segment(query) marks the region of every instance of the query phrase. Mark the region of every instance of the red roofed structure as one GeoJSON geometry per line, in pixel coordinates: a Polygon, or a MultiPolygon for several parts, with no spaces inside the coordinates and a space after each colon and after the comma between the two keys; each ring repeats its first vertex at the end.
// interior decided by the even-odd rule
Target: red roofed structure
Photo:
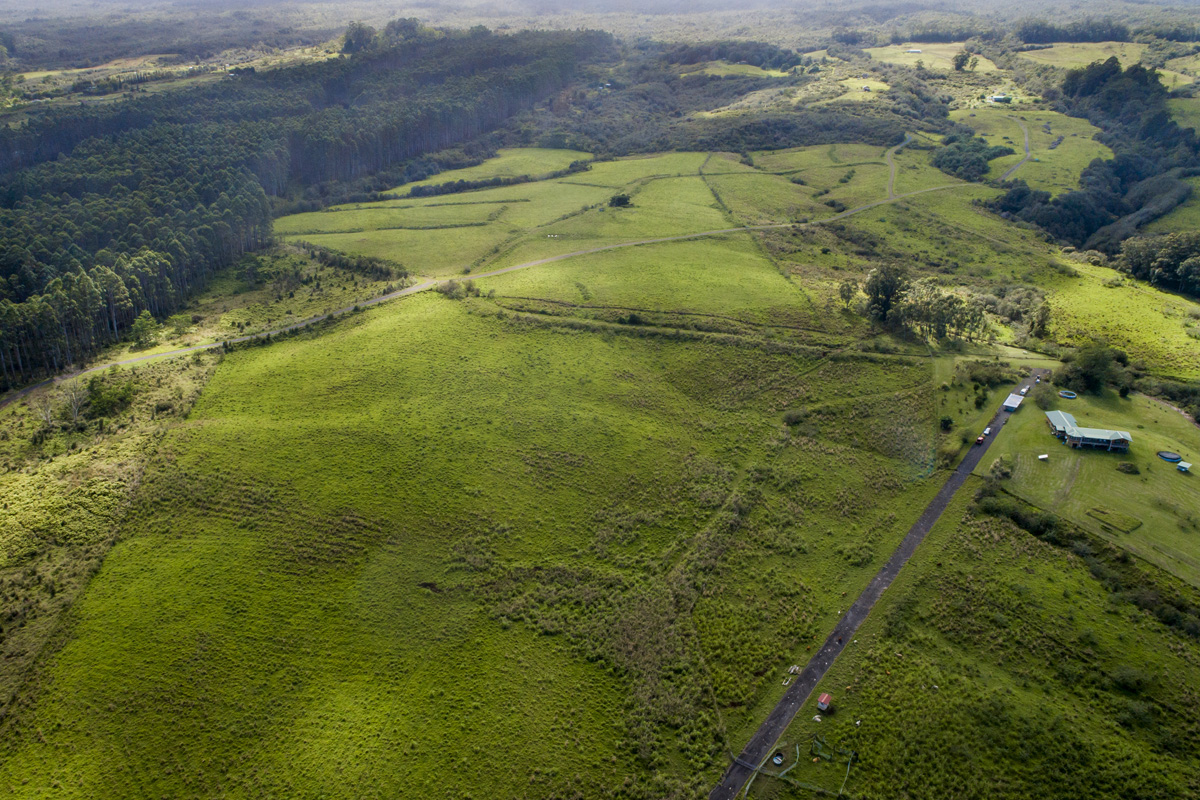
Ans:
{"type": "Polygon", "coordinates": [[[822,693],[818,698],[817,708],[821,711],[828,711],[832,704],[832,696],[828,693],[822,693]]]}

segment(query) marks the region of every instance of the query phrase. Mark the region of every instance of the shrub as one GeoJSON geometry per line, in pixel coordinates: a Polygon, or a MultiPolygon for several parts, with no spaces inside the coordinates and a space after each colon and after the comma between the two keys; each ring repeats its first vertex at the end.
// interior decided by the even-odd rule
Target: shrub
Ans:
{"type": "Polygon", "coordinates": [[[1141,473],[1139,469],[1133,462],[1122,462],[1117,465],[1117,470],[1123,473],[1136,475],[1141,473]]]}

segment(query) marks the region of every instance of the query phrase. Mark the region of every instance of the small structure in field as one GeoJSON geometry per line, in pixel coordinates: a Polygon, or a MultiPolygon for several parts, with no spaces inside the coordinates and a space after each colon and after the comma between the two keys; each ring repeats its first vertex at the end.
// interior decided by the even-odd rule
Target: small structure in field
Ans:
{"type": "Polygon", "coordinates": [[[1020,406],[1024,398],[1022,395],[1013,393],[1009,395],[1007,399],[1004,401],[1003,408],[1006,411],[1012,412],[1017,410],[1020,406]]]}
{"type": "Polygon", "coordinates": [[[1071,413],[1057,411],[1047,411],[1046,416],[1051,432],[1069,446],[1079,449],[1086,447],[1122,452],[1127,451],[1132,442],[1132,435],[1126,431],[1080,427],[1071,413]]]}
{"type": "Polygon", "coordinates": [[[911,48],[907,50],[906,49],[906,53],[911,54],[919,54],[923,52],[921,49],[911,48]]]}
{"type": "Polygon", "coordinates": [[[1192,465],[1188,462],[1178,462],[1177,467],[1178,471],[1185,473],[1189,472],[1192,465]]]}
{"type": "Polygon", "coordinates": [[[817,706],[819,711],[826,712],[831,708],[833,699],[829,693],[822,693],[818,698],[817,706]]]}
{"type": "Polygon", "coordinates": [[[1010,95],[999,94],[998,95],[994,95],[989,98],[991,102],[996,103],[1008,104],[1012,103],[1013,99],[1010,95]]]}
{"type": "Polygon", "coordinates": [[[1049,456],[1047,455],[1049,454],[1042,454],[1037,456],[1038,460],[1041,461],[1048,461],[1049,456]]]}

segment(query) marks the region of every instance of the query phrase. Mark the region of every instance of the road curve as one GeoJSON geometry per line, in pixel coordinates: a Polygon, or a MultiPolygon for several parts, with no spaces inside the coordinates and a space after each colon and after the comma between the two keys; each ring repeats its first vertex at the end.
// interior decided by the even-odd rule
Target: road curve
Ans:
{"type": "MultiPolygon", "coordinates": [[[[832,664],[852,638],[875,604],[913,554],[990,447],[995,435],[985,438],[983,445],[973,446],[917,520],[885,564],[840,619],[821,647],[796,678],[709,795],[710,800],[734,800],[757,770],[764,763],[787,728],[832,664]]],[[[1000,409],[988,424],[996,433],[1012,414],[1000,409]]],[[[1034,375],[1046,375],[1048,370],[1034,369],[1034,375]]],[[[1031,380],[1022,385],[1032,385],[1031,380]]]]}
{"type": "MultiPolygon", "coordinates": [[[[236,344],[291,332],[351,311],[356,307],[365,308],[428,290],[451,280],[432,279],[392,292],[281,327],[268,331],[224,339],[219,341],[113,361],[70,372],[33,384],[11,393],[0,401],[0,410],[39,388],[116,366],[125,366],[160,358],[167,358],[220,347],[227,343],[236,344]]],[[[687,234],[638,240],[583,249],[470,275],[472,279],[490,277],[585,255],[632,247],[688,240],[729,234],[791,227],[798,223],[786,222],[725,228],[687,234]]],[[[905,141],[888,151],[886,157],[891,168],[887,198],[859,206],[808,224],[828,224],[876,207],[926,193],[971,185],[966,183],[949,184],[900,194],[892,193],[896,167],[890,156],[912,140],[907,134],[905,141]]]]}
{"type": "Polygon", "coordinates": [[[1022,130],[1024,137],[1024,148],[1025,154],[1022,160],[1010,168],[1000,176],[999,180],[1004,181],[1008,180],[1012,174],[1029,161],[1031,157],[1030,144],[1030,134],[1028,129],[1024,122],[1018,118],[1010,115],[1009,118],[1016,122],[1022,130]]]}

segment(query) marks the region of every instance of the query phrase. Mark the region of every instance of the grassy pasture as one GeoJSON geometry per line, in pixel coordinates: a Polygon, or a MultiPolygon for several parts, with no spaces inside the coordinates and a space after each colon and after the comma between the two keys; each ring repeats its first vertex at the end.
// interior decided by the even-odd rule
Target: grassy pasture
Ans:
{"type": "MultiPolygon", "coordinates": [[[[1161,449],[1181,453],[1188,462],[1200,463],[1200,431],[1178,412],[1141,395],[1122,399],[1111,393],[1101,397],[1082,396],[1074,400],[1057,400],[1055,408],[1072,413],[1082,426],[1130,431],[1134,443],[1127,454],[1075,449],[1064,446],[1049,433],[1042,410],[1034,406],[1022,409],[1003,429],[993,448],[997,455],[1011,459],[1014,477],[1005,485],[1012,492],[1038,506],[1069,518],[1072,522],[1103,537],[1195,585],[1200,585],[1200,483],[1154,455],[1161,449]],[[1115,469],[1120,462],[1133,462],[1141,471],[1135,476],[1115,469]],[[1121,530],[1120,516],[1133,518],[1138,525],[1129,532],[1121,530]],[[1117,522],[1103,522],[1106,510],[1116,511],[1117,522]],[[1051,456],[1045,463],[1037,460],[1039,453],[1051,456]]],[[[989,465],[981,465],[983,474],[989,465]]]]}
{"type": "Polygon", "coordinates": [[[1187,299],[1126,278],[1113,269],[1075,262],[1070,264],[1079,277],[1054,277],[1045,282],[1052,310],[1053,335],[1056,340],[1069,344],[1084,343],[1099,337],[1127,351],[1131,358],[1143,360],[1162,373],[1187,380],[1200,376],[1200,349],[1195,338],[1189,335],[1200,316],[1200,304],[1187,299]]]}
{"type": "Polygon", "coordinates": [[[1182,126],[1200,130],[1200,98],[1172,98],[1167,101],[1169,110],[1178,124],[1182,126]]]}
{"type": "Polygon", "coordinates": [[[276,220],[276,230],[288,240],[302,240],[352,253],[379,257],[399,262],[418,275],[451,275],[480,262],[507,241],[561,217],[606,200],[612,193],[612,189],[557,181],[547,181],[430,198],[336,207],[332,210],[284,217],[276,220]],[[389,226],[341,233],[337,230],[374,223],[389,226]],[[441,221],[447,227],[429,228],[425,225],[441,221]]]}
{"type": "MultiPolygon", "coordinates": [[[[1082,67],[1097,61],[1103,61],[1115,56],[1124,68],[1140,62],[1145,52],[1146,45],[1138,42],[1097,42],[1093,43],[1057,43],[1048,49],[1033,50],[1017,53],[1020,57],[1039,63],[1067,69],[1082,67]]],[[[1188,85],[1194,82],[1194,78],[1178,70],[1192,66],[1186,59],[1175,59],[1168,63],[1168,69],[1159,68],[1160,81],[1169,89],[1188,85]]]]}
{"type": "Polygon", "coordinates": [[[795,184],[785,176],[769,175],[758,172],[748,172],[743,174],[707,175],[705,179],[710,188],[738,223],[747,225],[774,224],[799,218],[817,218],[831,214],[832,210],[812,197],[812,187],[795,184]]]}
{"type": "Polygon", "coordinates": [[[872,145],[841,143],[770,151],[757,151],[752,154],[756,166],[765,171],[772,172],[797,172],[809,169],[843,165],[854,165],[865,162],[885,164],[883,156],[887,149],[872,145]]]}
{"type": "Polygon", "coordinates": [[[958,184],[963,182],[930,165],[928,152],[904,147],[893,157],[897,168],[894,189],[895,193],[899,194],[931,188],[958,184]]]}
{"type": "Polygon", "coordinates": [[[228,355],[186,423],[167,436],[124,536],[77,607],[78,624],[54,662],[36,708],[5,742],[0,778],[22,797],[56,786],[67,797],[152,789],[155,793],[386,796],[420,785],[426,794],[595,794],[646,779],[638,748],[649,747],[659,773],[704,787],[720,772],[718,714],[743,729],[758,722],[741,711],[771,699],[773,682],[752,677],[791,659],[835,616],[841,592],[857,591],[935,487],[920,480],[932,452],[926,365],[917,360],[829,361],[723,345],[580,333],[495,314],[490,303],[423,296],[353,316],[318,338],[308,335],[228,355]],[[677,582],[707,584],[692,610],[670,598],[677,582]],[[685,711],[681,727],[656,718],[663,693],[685,711]],[[793,430],[780,427],[781,412],[812,404],[812,416],[793,430]],[[631,636],[648,661],[631,662],[608,643],[631,636]],[[680,632],[666,651],[653,645],[665,628],[680,632]],[[638,745],[642,724],[652,725],[660,740],[638,745]],[[852,429],[833,408],[840,397],[852,412],[852,429]],[[891,412],[896,396],[910,405],[903,421],[891,412]]]}
{"type": "Polygon", "coordinates": [[[808,311],[808,301],[761,253],[748,234],[737,234],[713,240],[679,242],[603,252],[540,267],[479,280],[480,289],[495,289],[498,295],[542,298],[578,304],[634,309],[729,315],[753,321],[794,321],[799,313],[808,311]]]}
{"type": "Polygon", "coordinates": [[[751,798],[811,798],[813,787],[858,797],[977,796],[1047,800],[1052,798],[1133,794],[1164,799],[1185,794],[1195,777],[1194,765],[1180,750],[1161,747],[1168,740],[1194,742],[1190,719],[1194,681],[1200,678],[1193,649],[1151,615],[1109,593],[1074,552],[1042,543],[1009,523],[970,515],[966,507],[980,483],[975,479],[953,502],[792,723],[780,744],[786,762],[754,780],[751,798]],[[814,722],[816,698],[824,690],[834,695],[834,711],[814,722]],[[855,749],[862,759],[850,767],[837,749],[855,749]],[[823,736],[825,757],[813,757],[813,736],[823,736]],[[791,767],[783,780],[771,776],[791,767]]]}
{"type": "Polygon", "coordinates": [[[1140,62],[1146,47],[1143,43],[1129,42],[1090,42],[1088,43],[1057,43],[1046,49],[1031,50],[1018,53],[1020,57],[1039,63],[1067,69],[1081,67],[1116,56],[1124,68],[1140,62]]]}
{"type": "Polygon", "coordinates": [[[303,213],[280,218],[275,225],[276,233],[284,236],[314,233],[333,233],[399,229],[418,229],[460,227],[485,224],[503,213],[506,209],[502,201],[491,203],[475,201],[470,203],[446,203],[422,205],[359,205],[352,207],[343,206],[317,212],[303,213]]]}
{"type": "Polygon", "coordinates": [[[416,181],[391,190],[396,193],[404,194],[414,187],[440,185],[458,180],[471,181],[502,177],[532,176],[539,177],[565,168],[575,161],[590,159],[592,154],[575,150],[527,147],[523,148],[500,148],[496,156],[476,166],[444,172],[421,181],[416,181]]]}
{"type": "Polygon", "coordinates": [[[1142,227],[1142,231],[1149,234],[1178,232],[1195,230],[1200,227],[1200,178],[1184,178],[1185,182],[1192,186],[1194,192],[1186,201],[1165,215],[1142,227]]]}
{"type": "MultiPolygon", "coordinates": [[[[926,68],[949,71],[953,70],[952,60],[955,54],[963,50],[964,43],[908,43],[867,49],[873,60],[906,66],[915,67],[918,61],[922,62],[926,68]],[[910,49],[920,50],[920,53],[908,53],[910,49]]],[[[997,68],[993,62],[982,56],[976,56],[978,60],[974,73],[996,72],[997,68]]]]}
{"type": "Polygon", "coordinates": [[[1099,130],[1086,121],[1057,113],[1038,109],[1013,110],[990,107],[952,112],[952,118],[971,127],[991,144],[1010,146],[1015,154],[993,160],[987,178],[997,178],[1024,158],[1024,135],[1014,117],[1020,117],[1030,132],[1030,159],[1011,177],[1023,179],[1033,188],[1058,194],[1078,187],[1079,176],[1093,159],[1111,159],[1112,151],[1092,138],[1099,130]],[[1063,140],[1053,149],[1049,148],[1060,136],[1063,140]]]}
{"type": "Polygon", "coordinates": [[[765,70],[754,65],[743,63],[735,64],[723,61],[713,61],[698,65],[688,65],[681,73],[681,77],[695,74],[721,76],[729,75],[755,77],[785,77],[789,74],[783,71],[775,70],[765,70]]]}

